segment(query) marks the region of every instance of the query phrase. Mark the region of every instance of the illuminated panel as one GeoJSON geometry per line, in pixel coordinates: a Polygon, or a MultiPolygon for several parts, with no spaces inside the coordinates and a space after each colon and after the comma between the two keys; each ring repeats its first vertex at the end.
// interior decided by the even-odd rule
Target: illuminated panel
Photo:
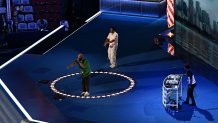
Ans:
{"type": "Polygon", "coordinates": [[[159,17],[165,14],[166,10],[166,0],[101,0],[100,3],[100,10],[103,12],[113,13],[120,14],[132,15],[141,16],[155,17],[159,17]]]}
{"type": "Polygon", "coordinates": [[[33,119],[30,115],[24,108],[13,94],[1,79],[0,80],[0,84],[6,92],[16,105],[21,111],[24,115],[30,122],[39,123],[49,123],[47,122],[41,121],[33,119]]]}

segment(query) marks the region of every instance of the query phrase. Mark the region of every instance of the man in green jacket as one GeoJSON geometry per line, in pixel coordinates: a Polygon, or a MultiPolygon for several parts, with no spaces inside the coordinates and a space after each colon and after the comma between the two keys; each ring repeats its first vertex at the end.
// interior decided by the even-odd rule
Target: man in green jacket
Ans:
{"type": "Polygon", "coordinates": [[[79,53],[77,58],[72,64],[68,65],[67,69],[68,68],[69,68],[73,67],[77,65],[79,65],[80,69],[81,69],[82,77],[82,91],[81,95],[83,96],[87,96],[91,95],[89,93],[89,83],[91,71],[91,68],[89,63],[87,59],[85,59],[83,54],[81,53],[79,53]]]}

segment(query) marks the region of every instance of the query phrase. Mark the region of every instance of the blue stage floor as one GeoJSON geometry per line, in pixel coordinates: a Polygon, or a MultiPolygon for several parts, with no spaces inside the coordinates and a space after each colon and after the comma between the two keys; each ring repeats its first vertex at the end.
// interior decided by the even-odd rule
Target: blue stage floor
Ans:
{"type": "MultiPolygon", "coordinates": [[[[85,26],[73,35],[68,38],[45,55],[34,55],[26,54],[11,64],[1,71],[0,76],[18,99],[34,119],[46,121],[53,123],[90,123],[94,122],[105,123],[172,123],[180,122],[203,123],[209,122],[214,123],[218,122],[218,88],[216,82],[210,80],[194,69],[195,76],[198,83],[195,92],[197,107],[191,107],[187,105],[182,105],[182,109],[177,113],[173,114],[166,112],[162,103],[162,82],[167,75],[173,73],[184,73],[182,61],[169,55],[153,44],[153,39],[157,34],[166,30],[167,28],[166,18],[144,18],[113,15],[107,14],[103,14],[85,26]],[[39,84],[37,80],[53,80],[61,76],[72,73],[78,72],[79,68],[66,69],[66,66],[74,60],[78,52],[83,52],[90,62],[93,71],[98,70],[112,71],[125,74],[133,78],[137,84],[131,91],[115,97],[100,99],[79,99],[67,98],[61,101],[53,99],[54,95],[49,88],[49,84],[39,84]],[[115,26],[119,35],[118,62],[118,67],[113,70],[109,69],[109,63],[107,59],[107,50],[103,47],[103,43],[107,35],[110,26],[115,26]]],[[[99,75],[92,78],[90,84],[91,90],[91,94],[104,94],[118,91],[128,86],[128,81],[114,77],[103,75],[99,75]]],[[[80,78],[76,77],[71,79],[69,78],[62,81],[58,84],[58,88],[68,93],[79,94],[81,89],[80,78]]],[[[185,76],[183,82],[184,87],[183,100],[186,96],[187,82],[185,76]]]]}

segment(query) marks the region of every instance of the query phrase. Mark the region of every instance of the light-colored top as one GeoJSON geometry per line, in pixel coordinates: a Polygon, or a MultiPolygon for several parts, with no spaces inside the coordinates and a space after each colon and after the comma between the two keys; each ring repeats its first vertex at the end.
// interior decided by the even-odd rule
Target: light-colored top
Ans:
{"type": "Polygon", "coordinates": [[[64,20],[62,20],[61,22],[60,20],[60,25],[64,25],[65,29],[65,31],[68,31],[69,29],[69,25],[68,21],[64,20]]]}
{"type": "Polygon", "coordinates": [[[109,33],[107,39],[109,39],[109,41],[116,40],[108,45],[110,46],[118,46],[118,35],[115,31],[114,33],[109,33]]]}
{"type": "MultiPolygon", "coordinates": [[[[196,83],[196,81],[194,75],[192,75],[192,85],[196,83]]],[[[188,82],[190,85],[191,82],[189,81],[191,81],[189,76],[188,78],[188,82]]]]}

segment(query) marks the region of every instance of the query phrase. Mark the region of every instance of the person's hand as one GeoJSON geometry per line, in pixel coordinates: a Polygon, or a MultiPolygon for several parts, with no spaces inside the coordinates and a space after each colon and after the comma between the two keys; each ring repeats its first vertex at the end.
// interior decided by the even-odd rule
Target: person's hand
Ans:
{"type": "Polygon", "coordinates": [[[111,48],[115,46],[115,44],[111,44],[110,47],[111,48]]]}
{"type": "Polygon", "coordinates": [[[80,61],[78,57],[77,60],[73,63],[78,64],[82,63],[81,62],[81,59],[80,61]]]}
{"type": "Polygon", "coordinates": [[[104,44],[105,47],[108,47],[106,46],[110,43],[106,42],[104,44]]]}

